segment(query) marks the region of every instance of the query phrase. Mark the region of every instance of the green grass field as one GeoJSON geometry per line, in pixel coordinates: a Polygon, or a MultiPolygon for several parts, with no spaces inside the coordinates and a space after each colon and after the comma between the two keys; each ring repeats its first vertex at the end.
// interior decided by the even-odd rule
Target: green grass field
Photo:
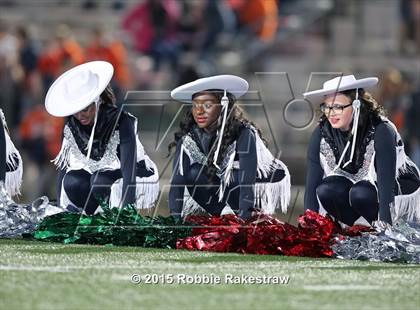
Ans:
{"type": "Polygon", "coordinates": [[[68,245],[18,240],[0,240],[1,251],[0,256],[0,309],[73,309],[77,308],[122,309],[132,308],[143,309],[280,309],[420,309],[420,266],[396,264],[273,256],[265,256],[196,252],[128,247],[116,247],[81,245],[68,245]],[[213,275],[222,277],[222,284],[135,284],[130,280],[133,274],[175,275],[213,275]],[[223,284],[225,274],[256,276],[289,276],[289,284],[223,284]]]}

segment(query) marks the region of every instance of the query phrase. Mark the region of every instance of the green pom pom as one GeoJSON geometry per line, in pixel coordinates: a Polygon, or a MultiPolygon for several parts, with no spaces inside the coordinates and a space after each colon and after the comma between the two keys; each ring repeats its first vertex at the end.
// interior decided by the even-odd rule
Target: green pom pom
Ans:
{"type": "Polygon", "coordinates": [[[162,248],[175,248],[177,239],[188,237],[191,233],[191,228],[185,226],[180,218],[156,216],[158,217],[142,217],[132,205],[126,205],[120,209],[116,208],[110,208],[108,204],[101,202],[100,205],[104,212],[89,216],[66,212],[54,215],[44,218],[31,237],[38,240],[60,242],[65,244],[78,243],[82,243],[106,245],[120,245],[162,248]]]}

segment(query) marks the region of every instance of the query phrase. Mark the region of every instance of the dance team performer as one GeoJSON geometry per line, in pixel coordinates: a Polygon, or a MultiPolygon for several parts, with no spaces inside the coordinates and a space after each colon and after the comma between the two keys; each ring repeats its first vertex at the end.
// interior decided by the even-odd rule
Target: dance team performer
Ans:
{"type": "Polygon", "coordinates": [[[118,108],[115,104],[115,98],[110,83],[114,70],[110,63],[102,61],[93,61],[74,67],[60,76],[53,84],[47,93],[45,105],[48,112],[56,117],[67,117],[63,131],[63,140],[60,152],[54,162],[59,169],[57,181],[57,197],[60,204],[66,206],[71,205],[83,210],[87,214],[94,214],[98,209],[99,203],[103,201],[108,202],[113,207],[130,204],[140,208],[148,208],[153,207],[159,193],[158,172],[156,165],[147,155],[137,135],[137,119],[130,114],[118,108]]]}
{"type": "Polygon", "coordinates": [[[228,206],[243,219],[248,219],[256,208],[271,215],[278,206],[286,213],[290,197],[290,175],[286,166],[279,160],[274,157],[265,145],[258,127],[245,116],[243,110],[234,102],[248,91],[248,83],[244,79],[231,75],[221,75],[200,79],[178,87],[171,92],[172,99],[191,105],[180,125],[179,131],[175,133],[175,139],[169,146],[169,150],[176,147],[173,168],[173,174],[169,196],[169,207],[171,215],[178,216],[189,214],[199,207],[203,208],[212,215],[220,215],[230,209],[223,209],[228,206]]]}
{"type": "Polygon", "coordinates": [[[365,89],[372,88],[379,80],[375,77],[357,79],[352,75],[337,77],[325,82],[322,89],[304,93],[304,97],[319,106],[323,114],[310,139],[308,150],[308,166],[306,178],[305,209],[317,211],[325,211],[344,224],[352,225],[361,217],[369,223],[384,227],[401,218],[410,221],[420,221],[420,190],[419,171],[415,164],[406,155],[401,137],[393,123],[385,117],[383,109],[365,89]]]}
{"type": "Polygon", "coordinates": [[[0,182],[3,182],[5,189],[9,196],[14,196],[20,194],[20,189],[22,184],[23,168],[23,164],[21,156],[19,152],[12,141],[9,134],[8,128],[4,114],[2,109],[0,109],[0,119],[1,124],[0,133],[0,182]]]}

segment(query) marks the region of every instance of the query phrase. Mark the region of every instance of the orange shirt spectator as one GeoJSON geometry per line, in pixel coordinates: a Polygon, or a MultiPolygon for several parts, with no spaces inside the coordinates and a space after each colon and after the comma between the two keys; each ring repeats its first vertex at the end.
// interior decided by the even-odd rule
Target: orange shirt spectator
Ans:
{"type": "Polygon", "coordinates": [[[50,45],[45,51],[41,53],[38,62],[38,68],[40,72],[44,75],[48,75],[54,77],[56,77],[68,68],[80,64],[84,62],[84,58],[83,51],[79,44],[72,39],[58,39],[58,41],[50,45]]]}
{"type": "Polygon", "coordinates": [[[19,135],[23,141],[28,141],[41,139],[45,142],[46,152],[50,160],[56,157],[56,156],[60,150],[61,144],[61,134],[64,123],[64,119],[51,116],[46,111],[43,105],[36,105],[25,115],[20,124],[19,129],[19,135]]]}
{"type": "Polygon", "coordinates": [[[128,67],[126,62],[127,58],[127,54],[126,50],[124,46],[120,41],[114,40],[107,42],[102,38],[102,33],[98,31],[95,31],[95,37],[92,43],[86,47],[86,57],[88,61],[95,60],[102,60],[110,62],[114,68],[114,80],[124,89],[128,89],[130,81],[130,77],[128,67]]]}
{"type": "Polygon", "coordinates": [[[271,41],[274,37],[277,31],[278,25],[278,9],[276,0],[230,0],[230,6],[236,10],[240,23],[252,29],[259,38],[263,41],[271,41]]]}

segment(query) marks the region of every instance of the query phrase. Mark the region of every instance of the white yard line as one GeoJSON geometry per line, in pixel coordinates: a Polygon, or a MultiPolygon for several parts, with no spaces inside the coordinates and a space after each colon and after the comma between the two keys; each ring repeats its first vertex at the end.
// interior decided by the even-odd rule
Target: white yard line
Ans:
{"type": "MultiPolygon", "coordinates": [[[[106,269],[118,269],[139,270],[159,270],[176,269],[180,270],[191,269],[219,269],[223,266],[223,269],[229,268],[230,269],[244,269],[244,264],[232,264],[227,266],[226,263],[217,264],[213,263],[187,264],[183,263],[173,263],[170,265],[166,263],[152,264],[148,263],[147,266],[143,265],[106,265],[102,264],[96,265],[75,265],[65,266],[61,265],[49,266],[15,265],[0,265],[0,271],[28,271],[67,272],[75,270],[82,270],[97,269],[101,270],[106,269]]],[[[282,266],[278,264],[276,265],[264,265],[265,268],[277,268],[282,266]]],[[[288,268],[282,268],[279,272],[288,270],[288,268]]],[[[248,263],[246,267],[250,267],[248,263]]]]}
{"type": "Polygon", "coordinates": [[[50,272],[69,272],[73,270],[77,270],[98,269],[107,269],[111,268],[116,269],[127,269],[133,267],[116,265],[94,266],[36,266],[14,265],[0,265],[0,271],[40,271],[45,272],[43,271],[50,272]]]}
{"type": "Polygon", "coordinates": [[[304,291],[305,290],[312,291],[340,291],[361,290],[381,290],[386,289],[388,290],[393,288],[386,287],[374,285],[359,285],[345,284],[341,285],[337,284],[335,285],[307,285],[303,286],[304,291]]]}

